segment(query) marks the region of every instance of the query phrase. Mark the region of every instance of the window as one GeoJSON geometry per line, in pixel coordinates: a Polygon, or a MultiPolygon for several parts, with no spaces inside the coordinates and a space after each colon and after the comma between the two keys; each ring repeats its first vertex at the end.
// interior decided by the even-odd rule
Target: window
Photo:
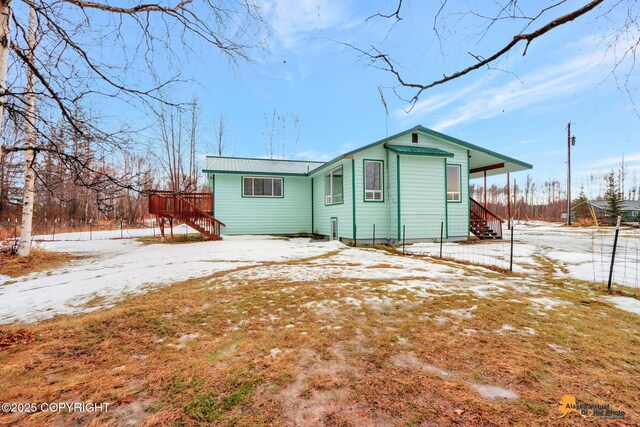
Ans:
{"type": "Polygon", "coordinates": [[[383,201],[383,161],[373,161],[365,160],[364,163],[365,201],[383,201]]]}
{"type": "Polygon", "coordinates": [[[243,196],[248,197],[282,197],[283,178],[257,177],[243,177],[243,196]]]}
{"type": "Polygon", "coordinates": [[[633,212],[632,210],[632,217],[638,217],[638,211],[634,210],[633,212]]]}
{"type": "Polygon", "coordinates": [[[325,203],[326,205],[343,203],[343,167],[339,166],[325,174],[325,203]]]}
{"type": "Polygon", "coordinates": [[[447,201],[454,202],[461,202],[461,165],[447,165],[447,201]]]}

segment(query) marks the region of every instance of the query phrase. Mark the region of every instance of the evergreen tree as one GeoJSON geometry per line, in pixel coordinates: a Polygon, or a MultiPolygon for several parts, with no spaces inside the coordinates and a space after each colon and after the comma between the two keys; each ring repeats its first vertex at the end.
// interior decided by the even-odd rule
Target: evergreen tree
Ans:
{"type": "Polygon", "coordinates": [[[590,212],[588,206],[588,200],[584,192],[584,188],[585,187],[581,186],[580,191],[578,198],[574,199],[572,203],[572,214],[575,219],[584,219],[590,217],[590,212]]]}
{"type": "Polygon", "coordinates": [[[622,205],[623,199],[616,181],[614,172],[613,171],[606,175],[606,179],[608,184],[607,190],[605,194],[605,200],[608,202],[605,216],[610,224],[616,224],[618,216],[622,215],[622,205]]]}

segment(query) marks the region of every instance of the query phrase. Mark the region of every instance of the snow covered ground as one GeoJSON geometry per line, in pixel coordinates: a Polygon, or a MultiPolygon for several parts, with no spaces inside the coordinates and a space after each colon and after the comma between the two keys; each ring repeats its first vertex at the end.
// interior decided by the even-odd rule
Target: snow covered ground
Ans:
{"type": "MultiPolygon", "coordinates": [[[[235,269],[239,267],[271,261],[283,261],[319,255],[335,250],[337,243],[331,242],[309,243],[309,239],[294,239],[286,240],[268,237],[248,236],[226,237],[223,241],[168,245],[155,244],[145,245],[131,238],[120,239],[120,230],[93,232],[93,240],[89,241],[88,233],[72,233],[56,235],[56,241],[45,240],[39,243],[44,249],[79,254],[87,256],[55,270],[35,273],[16,279],[0,275],[0,324],[21,321],[33,321],[49,318],[57,314],[66,314],[87,311],[109,304],[128,294],[143,292],[146,288],[235,269]],[[99,302],[96,298],[100,299],[99,303],[86,306],[89,301],[99,302]]],[[[124,230],[128,237],[151,235],[152,229],[124,230]]],[[[183,232],[183,226],[175,227],[175,233],[183,232]]]]}
{"type": "MultiPolygon", "coordinates": [[[[123,230],[124,239],[120,239],[120,230],[94,232],[90,241],[88,232],[59,234],[53,242],[50,236],[39,236],[42,240],[39,244],[48,250],[69,252],[86,256],[63,267],[14,279],[0,275],[0,324],[41,320],[60,314],[80,313],[105,307],[128,295],[191,278],[203,277],[218,272],[230,272],[224,277],[223,285],[232,286],[245,280],[279,280],[283,282],[346,279],[362,285],[363,295],[367,295],[366,280],[385,280],[385,289],[400,298],[407,292],[426,298],[454,292],[468,294],[475,298],[492,298],[512,289],[526,297],[533,310],[543,313],[563,303],[545,296],[545,287],[540,279],[553,266],[553,277],[593,280],[595,273],[611,260],[603,256],[611,245],[613,237],[611,230],[579,229],[541,223],[516,224],[514,260],[515,271],[527,273],[528,277],[506,277],[489,281],[481,274],[473,274],[479,267],[459,268],[426,259],[393,256],[383,251],[349,248],[337,242],[320,242],[302,238],[287,239],[263,236],[225,236],[223,241],[168,245],[144,245],[133,238],[153,234],[151,229],[123,230]],[[331,253],[338,252],[327,257],[307,261],[301,265],[288,262],[331,253]],[[240,267],[252,267],[236,271],[240,267]]],[[[508,240],[476,244],[445,243],[442,255],[477,263],[509,266],[508,240]]],[[[624,230],[616,263],[615,281],[638,289],[638,248],[640,230],[624,230]]],[[[634,298],[614,297],[607,301],[624,310],[640,314],[640,306],[634,298]]],[[[407,246],[408,252],[437,254],[439,246],[430,242],[407,246]]],[[[385,305],[388,297],[377,297],[374,292],[367,300],[356,300],[349,303],[385,305]]],[[[174,233],[192,232],[182,226],[177,226],[174,233]]]]}
{"type": "MultiPolygon", "coordinates": [[[[567,277],[590,281],[601,284],[607,282],[614,239],[614,229],[610,227],[568,227],[557,224],[538,222],[530,222],[526,223],[517,221],[515,225],[513,263],[513,271],[534,273],[540,269],[540,261],[546,258],[557,265],[556,274],[558,278],[567,277]]],[[[476,244],[469,244],[449,242],[443,244],[443,256],[455,259],[468,261],[479,264],[508,268],[510,255],[509,232],[505,231],[504,240],[492,242],[486,241],[476,244]]],[[[613,282],[640,290],[640,229],[624,228],[620,233],[615,261],[613,282]]],[[[435,256],[439,255],[439,242],[414,244],[407,247],[407,252],[435,256]]]]}

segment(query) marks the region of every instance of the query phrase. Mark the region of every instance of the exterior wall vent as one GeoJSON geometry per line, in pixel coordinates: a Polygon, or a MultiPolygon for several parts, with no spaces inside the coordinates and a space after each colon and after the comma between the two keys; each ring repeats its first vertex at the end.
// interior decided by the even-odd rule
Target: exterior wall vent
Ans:
{"type": "Polygon", "coordinates": [[[412,133],[412,143],[418,143],[418,133],[412,133]]]}

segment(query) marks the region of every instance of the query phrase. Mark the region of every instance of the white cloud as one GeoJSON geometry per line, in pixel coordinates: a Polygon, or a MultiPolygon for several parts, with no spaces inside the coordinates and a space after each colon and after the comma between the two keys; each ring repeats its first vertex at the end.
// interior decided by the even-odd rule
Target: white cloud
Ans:
{"type": "Polygon", "coordinates": [[[344,3],[337,0],[277,0],[264,7],[276,38],[285,49],[294,49],[309,33],[347,25],[349,13],[344,3]]]}
{"type": "MultiPolygon", "coordinates": [[[[593,162],[585,167],[591,168],[595,168],[609,166],[619,166],[621,162],[623,156],[622,154],[616,157],[611,157],[603,159],[593,162]]],[[[640,152],[635,152],[637,153],[624,154],[624,160],[628,167],[628,164],[634,162],[640,162],[640,152]]]]}
{"type": "Polygon", "coordinates": [[[488,74],[487,77],[479,80],[473,84],[459,90],[429,96],[422,100],[417,102],[409,112],[402,108],[395,111],[393,115],[404,122],[411,121],[417,118],[426,116],[428,114],[447,106],[466,95],[479,89],[486,84],[492,77],[488,74]]]}
{"type": "MultiPolygon", "coordinates": [[[[573,57],[556,65],[541,66],[520,77],[503,84],[487,87],[491,78],[482,78],[470,85],[434,96],[418,103],[412,112],[404,115],[414,121],[429,114],[440,111],[456,102],[457,106],[446,111],[432,127],[441,131],[465,123],[492,118],[504,112],[512,112],[536,105],[545,105],[553,101],[558,101],[585,89],[595,87],[605,79],[607,74],[620,58],[605,46],[593,46],[593,37],[586,37],[581,44],[587,53],[573,57]]],[[[396,111],[396,117],[403,121],[401,113],[396,111]]]]}
{"type": "Polygon", "coordinates": [[[325,152],[320,152],[313,150],[303,150],[305,151],[300,151],[294,154],[293,158],[297,160],[322,161],[326,161],[331,160],[334,156],[333,155],[325,152]]]}

